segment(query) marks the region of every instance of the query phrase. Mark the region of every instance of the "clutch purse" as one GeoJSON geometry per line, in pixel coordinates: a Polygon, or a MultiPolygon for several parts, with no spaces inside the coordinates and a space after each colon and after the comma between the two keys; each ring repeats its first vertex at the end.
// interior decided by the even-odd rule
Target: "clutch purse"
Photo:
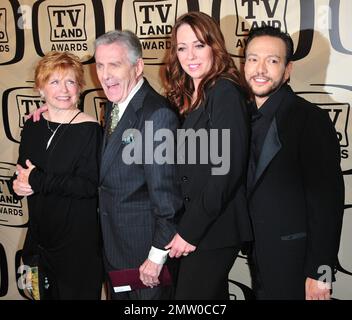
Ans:
{"type": "MultiPolygon", "coordinates": [[[[145,286],[139,277],[140,273],[138,268],[133,269],[126,269],[111,271],[108,274],[115,293],[122,292],[130,291],[138,289],[142,289],[149,288],[148,286],[145,286]]],[[[160,273],[159,278],[160,283],[159,286],[167,286],[172,284],[172,279],[169,271],[166,265],[164,265],[160,273]]]]}
{"type": "Polygon", "coordinates": [[[28,267],[26,275],[26,287],[29,293],[33,300],[47,300],[54,299],[53,292],[53,277],[49,275],[48,269],[41,263],[41,259],[39,253],[38,255],[34,255],[27,257],[25,262],[28,267]]]}

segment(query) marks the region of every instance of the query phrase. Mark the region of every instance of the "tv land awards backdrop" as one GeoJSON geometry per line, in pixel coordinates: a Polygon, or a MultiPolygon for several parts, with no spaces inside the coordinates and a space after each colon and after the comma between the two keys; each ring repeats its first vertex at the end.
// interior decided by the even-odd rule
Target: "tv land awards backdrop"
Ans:
{"type": "MultiPolygon", "coordinates": [[[[0,0],[0,106],[1,110],[0,149],[0,299],[24,299],[16,284],[21,275],[18,271],[21,251],[28,221],[27,200],[17,201],[9,194],[8,182],[14,171],[21,133],[26,116],[42,104],[39,94],[32,89],[34,65],[49,50],[70,51],[78,55],[84,63],[87,84],[81,97],[81,109],[100,119],[101,111],[106,101],[96,76],[93,55],[93,40],[104,32],[114,29],[129,29],[135,32],[142,42],[145,65],[145,75],[153,86],[162,93],[159,74],[165,52],[169,47],[170,32],[176,18],[187,11],[202,11],[211,15],[219,22],[226,39],[227,48],[240,68],[243,61],[243,49],[248,31],[254,26],[267,24],[279,27],[291,34],[295,43],[294,68],[290,84],[298,94],[315,103],[328,112],[336,128],[341,147],[342,167],[346,187],[344,221],[333,297],[337,299],[352,299],[352,289],[352,130],[350,105],[352,101],[352,0],[157,0],[153,1],[137,0],[0,0]]],[[[231,271],[229,280],[232,299],[250,299],[252,295],[251,286],[246,257],[239,257],[231,271]]],[[[279,255],[276,263],[280,263],[279,255]]]]}

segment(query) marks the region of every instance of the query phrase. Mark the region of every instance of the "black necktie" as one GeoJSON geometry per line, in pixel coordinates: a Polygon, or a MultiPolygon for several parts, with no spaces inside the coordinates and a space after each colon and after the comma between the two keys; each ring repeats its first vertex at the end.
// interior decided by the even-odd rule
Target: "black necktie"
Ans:
{"type": "Polygon", "coordinates": [[[258,111],[257,107],[253,104],[252,110],[251,123],[251,133],[250,150],[249,161],[247,179],[247,191],[250,193],[254,183],[254,181],[256,170],[258,160],[257,158],[258,156],[256,150],[256,144],[257,140],[255,136],[256,131],[255,128],[258,124],[258,120],[262,117],[262,114],[258,111]]]}

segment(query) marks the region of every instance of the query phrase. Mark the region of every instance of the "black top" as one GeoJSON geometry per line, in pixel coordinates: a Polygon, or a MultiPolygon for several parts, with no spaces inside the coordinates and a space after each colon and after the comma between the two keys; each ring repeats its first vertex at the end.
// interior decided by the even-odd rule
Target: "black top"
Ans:
{"type": "Polygon", "coordinates": [[[25,162],[28,158],[36,167],[29,176],[29,182],[34,192],[32,196],[28,196],[29,226],[24,247],[23,258],[26,263],[26,256],[41,251],[54,273],[58,284],[59,294],[58,299],[95,299],[100,298],[102,268],[100,246],[101,248],[97,211],[97,195],[99,150],[101,142],[101,130],[98,124],[93,122],[60,125],[41,118],[39,122],[33,123],[30,119],[26,122],[22,134],[18,163],[25,167],[25,162]],[[47,143],[56,127],[58,127],[48,148],[47,143]]]}
{"type": "Polygon", "coordinates": [[[248,157],[249,120],[245,101],[239,88],[232,81],[225,79],[218,79],[212,87],[206,90],[206,99],[199,107],[188,114],[183,123],[182,128],[191,133],[193,128],[200,138],[192,138],[192,134],[184,137],[184,141],[180,140],[182,135],[178,136],[177,147],[178,166],[177,166],[182,195],[184,200],[185,211],[178,225],[178,232],[183,239],[196,246],[198,250],[210,250],[241,245],[245,241],[250,241],[252,237],[246,203],[245,186],[248,157]],[[215,156],[221,156],[221,163],[215,156]]]}

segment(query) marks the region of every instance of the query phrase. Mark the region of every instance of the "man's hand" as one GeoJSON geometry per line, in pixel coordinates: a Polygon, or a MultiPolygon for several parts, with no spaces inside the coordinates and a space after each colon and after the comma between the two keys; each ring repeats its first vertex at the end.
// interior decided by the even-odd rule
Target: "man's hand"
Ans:
{"type": "Polygon", "coordinates": [[[42,113],[48,110],[48,108],[46,104],[43,105],[32,113],[31,113],[24,118],[27,120],[31,118],[33,118],[33,122],[36,122],[40,120],[41,113],[42,113]]]}
{"type": "Polygon", "coordinates": [[[331,288],[331,284],[313,279],[311,278],[307,278],[305,284],[306,300],[330,300],[331,294],[330,295],[331,288]]]}
{"type": "Polygon", "coordinates": [[[140,276],[140,280],[144,283],[143,284],[151,288],[158,285],[160,283],[158,278],[160,274],[161,270],[163,266],[162,264],[157,264],[148,259],[144,260],[146,261],[139,267],[140,276]]]}
{"type": "Polygon", "coordinates": [[[190,253],[196,250],[196,246],[194,246],[186,241],[177,233],[171,241],[166,247],[165,245],[165,249],[170,249],[169,255],[172,259],[174,257],[178,258],[183,255],[183,256],[187,256],[190,253]]]}
{"type": "Polygon", "coordinates": [[[34,193],[29,183],[29,176],[31,172],[35,167],[30,161],[31,160],[26,160],[27,169],[23,168],[21,165],[17,164],[16,169],[17,177],[13,182],[13,188],[16,194],[20,196],[29,196],[33,194],[34,193]]]}

